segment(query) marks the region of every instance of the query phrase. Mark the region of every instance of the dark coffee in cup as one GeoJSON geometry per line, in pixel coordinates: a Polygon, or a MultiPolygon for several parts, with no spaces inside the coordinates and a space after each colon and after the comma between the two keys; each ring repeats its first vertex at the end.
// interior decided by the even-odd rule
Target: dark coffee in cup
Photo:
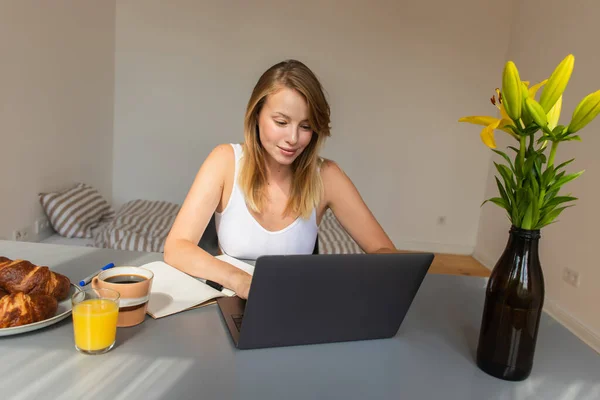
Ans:
{"type": "Polygon", "coordinates": [[[108,283],[117,284],[132,284],[136,283],[141,282],[147,279],[146,277],[140,275],[130,274],[122,274],[120,275],[116,275],[105,278],[104,281],[108,283]]]}

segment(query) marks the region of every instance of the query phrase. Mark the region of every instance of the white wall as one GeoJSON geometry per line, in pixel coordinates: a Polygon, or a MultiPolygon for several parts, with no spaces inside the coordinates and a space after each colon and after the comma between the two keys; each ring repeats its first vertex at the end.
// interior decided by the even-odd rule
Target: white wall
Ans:
{"type": "MultiPolygon", "coordinates": [[[[597,241],[600,224],[600,210],[597,203],[600,198],[600,158],[597,153],[600,146],[600,118],[586,127],[581,133],[583,143],[573,142],[560,145],[557,154],[557,163],[575,157],[569,171],[574,172],[585,169],[585,173],[579,178],[563,187],[565,193],[570,192],[580,199],[575,207],[565,210],[556,223],[543,229],[541,243],[541,259],[546,281],[548,311],[554,315],[600,351],[600,314],[597,309],[600,299],[600,270],[598,266],[597,241]],[[565,266],[580,272],[580,288],[574,288],[562,280],[562,273],[565,266]]],[[[582,0],[568,4],[560,0],[522,0],[515,15],[509,54],[509,58],[515,61],[523,79],[537,82],[549,76],[557,64],[570,52],[575,55],[575,65],[573,74],[564,96],[563,110],[560,123],[567,125],[577,103],[586,95],[600,88],[600,59],[597,42],[597,20],[600,15],[600,3],[595,0],[582,0]]],[[[503,212],[495,206],[485,205],[482,213],[475,256],[492,268],[505,246],[510,225],[503,212]]],[[[490,170],[485,198],[495,196],[497,190],[493,177],[494,170],[490,170]]]]}
{"type": "Polygon", "coordinates": [[[115,1],[102,0],[88,1],[59,1],[45,2],[29,0],[0,2],[0,143],[2,166],[0,170],[0,238],[12,239],[12,230],[33,226],[36,218],[43,215],[37,196],[38,192],[65,189],[77,181],[84,181],[94,186],[110,200],[112,185],[112,150],[114,75],[114,41],[115,1]]]}
{"type": "Polygon", "coordinates": [[[260,74],[275,62],[294,57],[306,63],[319,76],[328,93],[332,110],[333,135],[324,154],[339,162],[353,180],[397,247],[470,253],[475,244],[481,201],[488,172],[478,166],[487,165],[490,155],[481,145],[477,130],[469,131],[456,120],[465,114],[489,112],[491,105],[485,104],[495,87],[505,59],[509,36],[505,30],[511,20],[511,8],[492,0],[424,1],[303,1],[301,6],[296,2],[262,1],[250,4],[244,1],[158,1],[135,0],[117,3],[116,34],[116,72],[113,195],[116,205],[135,198],[160,199],[181,203],[201,163],[215,144],[243,141],[242,125],[246,103],[260,74]],[[438,216],[446,216],[446,224],[438,225],[438,216]]]}

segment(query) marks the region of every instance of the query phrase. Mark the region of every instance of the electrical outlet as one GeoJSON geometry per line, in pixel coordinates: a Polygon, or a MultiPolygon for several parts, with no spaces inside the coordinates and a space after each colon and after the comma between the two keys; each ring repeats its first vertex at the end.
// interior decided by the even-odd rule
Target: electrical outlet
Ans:
{"type": "Polygon", "coordinates": [[[578,288],[579,287],[580,279],[579,273],[567,267],[565,267],[563,271],[563,280],[568,283],[574,287],[578,288]]]}
{"type": "Polygon", "coordinates": [[[39,218],[35,221],[35,234],[39,234],[50,229],[50,222],[47,218],[43,217],[39,218]]]}
{"type": "Polygon", "coordinates": [[[26,241],[31,241],[33,236],[30,227],[26,227],[13,231],[13,240],[25,242],[26,241]]]}

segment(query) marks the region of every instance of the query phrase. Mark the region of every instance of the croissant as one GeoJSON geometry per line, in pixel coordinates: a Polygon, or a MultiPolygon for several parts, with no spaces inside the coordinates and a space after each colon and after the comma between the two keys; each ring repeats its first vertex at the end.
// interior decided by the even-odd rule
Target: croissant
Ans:
{"type": "Polygon", "coordinates": [[[16,260],[12,261],[3,257],[6,261],[0,261],[0,288],[9,293],[23,292],[26,294],[43,294],[52,296],[60,302],[68,297],[70,286],[70,281],[66,276],[52,271],[47,266],[37,266],[28,261],[22,260],[16,260]]]}
{"type": "Polygon", "coordinates": [[[22,292],[18,292],[4,296],[0,300],[0,328],[5,328],[19,326],[41,321],[54,316],[57,310],[58,306],[57,300],[52,296],[41,294],[33,294],[29,295],[22,292]]]}

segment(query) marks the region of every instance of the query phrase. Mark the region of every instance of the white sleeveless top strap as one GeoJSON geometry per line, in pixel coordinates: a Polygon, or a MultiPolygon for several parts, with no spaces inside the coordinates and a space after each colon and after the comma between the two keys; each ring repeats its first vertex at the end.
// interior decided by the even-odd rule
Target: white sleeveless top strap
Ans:
{"type": "Polygon", "coordinates": [[[288,226],[278,231],[270,231],[261,226],[252,215],[247,207],[243,193],[238,184],[238,177],[240,161],[243,155],[241,144],[231,144],[235,154],[235,164],[233,188],[229,200],[222,213],[215,212],[215,220],[219,246],[223,253],[238,259],[255,260],[262,255],[312,254],[316,243],[318,228],[316,221],[316,208],[311,214],[309,219],[298,218],[288,226]]]}

